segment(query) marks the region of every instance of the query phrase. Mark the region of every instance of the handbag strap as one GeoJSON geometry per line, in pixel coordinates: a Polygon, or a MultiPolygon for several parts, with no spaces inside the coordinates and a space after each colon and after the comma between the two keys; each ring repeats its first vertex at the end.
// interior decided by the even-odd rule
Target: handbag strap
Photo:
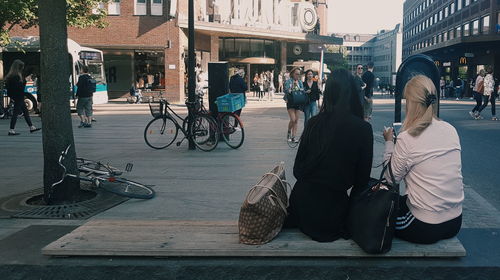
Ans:
{"type": "Polygon", "coordinates": [[[262,177],[258,184],[257,184],[248,191],[247,195],[256,188],[258,187],[266,189],[272,192],[272,193],[271,197],[275,198],[278,203],[286,215],[287,213],[287,209],[289,205],[288,199],[287,199],[284,204],[279,197],[275,190],[270,187],[263,185],[260,184],[267,175],[274,177],[278,178],[277,179],[280,183],[288,198],[289,193],[288,188],[292,189],[290,183],[285,180],[282,179],[277,175],[273,173],[265,173],[262,177]]]}

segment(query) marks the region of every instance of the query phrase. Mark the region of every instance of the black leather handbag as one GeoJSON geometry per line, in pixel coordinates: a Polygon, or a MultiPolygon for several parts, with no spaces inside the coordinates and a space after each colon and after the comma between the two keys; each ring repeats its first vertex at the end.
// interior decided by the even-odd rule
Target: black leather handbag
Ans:
{"type": "Polygon", "coordinates": [[[382,254],[387,252],[391,249],[395,228],[395,222],[399,204],[399,185],[394,183],[395,181],[391,167],[390,161],[383,169],[379,179],[371,178],[367,189],[351,195],[349,213],[347,221],[347,226],[352,238],[366,253],[375,254],[382,254]],[[392,183],[389,183],[384,177],[384,173],[388,168],[392,183]]]}

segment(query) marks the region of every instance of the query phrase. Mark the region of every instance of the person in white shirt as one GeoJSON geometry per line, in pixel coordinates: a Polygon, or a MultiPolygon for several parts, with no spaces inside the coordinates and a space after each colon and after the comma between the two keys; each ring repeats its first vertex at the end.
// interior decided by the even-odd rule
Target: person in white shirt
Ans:
{"type": "Polygon", "coordinates": [[[479,115],[482,111],[483,109],[487,107],[489,101],[491,104],[491,108],[492,120],[497,121],[498,119],[496,116],[496,106],[495,102],[496,96],[494,92],[494,88],[495,82],[493,76],[493,66],[489,65],[485,67],[487,75],[484,78],[484,86],[483,103],[482,107],[478,110],[478,118],[479,120],[479,115]]]}
{"type": "Polygon", "coordinates": [[[400,197],[400,203],[396,226],[395,236],[401,239],[416,243],[431,244],[443,239],[454,237],[460,230],[462,221],[462,205],[464,197],[461,167],[461,147],[459,137],[455,128],[448,123],[437,118],[436,89],[432,81],[425,76],[419,75],[412,78],[405,86],[404,93],[406,100],[406,117],[396,143],[393,142],[393,129],[384,130],[384,135],[386,146],[384,156],[385,162],[390,162],[394,177],[397,182],[404,180],[406,187],[406,195],[400,197]]]}

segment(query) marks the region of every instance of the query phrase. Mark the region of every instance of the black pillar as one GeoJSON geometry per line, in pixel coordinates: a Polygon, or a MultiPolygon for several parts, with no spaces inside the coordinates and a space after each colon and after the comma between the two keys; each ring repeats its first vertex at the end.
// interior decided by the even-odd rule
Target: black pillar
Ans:
{"type": "MultiPolygon", "coordinates": [[[[195,100],[196,75],[195,70],[196,57],[195,56],[195,49],[194,18],[194,0],[189,0],[188,13],[188,102],[194,102],[195,100]]],[[[195,145],[192,139],[189,137],[189,150],[195,150],[195,145]]],[[[190,128],[192,124],[192,120],[191,111],[189,111],[189,117],[188,115],[189,123],[188,127],[190,128]]]]}

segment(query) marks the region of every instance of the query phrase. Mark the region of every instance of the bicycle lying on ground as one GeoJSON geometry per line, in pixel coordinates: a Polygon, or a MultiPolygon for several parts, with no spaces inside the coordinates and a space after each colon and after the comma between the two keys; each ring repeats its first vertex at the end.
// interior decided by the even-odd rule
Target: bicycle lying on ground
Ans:
{"type": "Polygon", "coordinates": [[[162,149],[171,145],[176,139],[180,130],[185,136],[175,144],[179,147],[185,139],[192,140],[198,149],[205,151],[211,151],[218,145],[218,127],[216,122],[211,116],[199,113],[196,107],[200,103],[196,102],[186,102],[189,113],[185,119],[180,116],[170,107],[170,103],[166,100],[160,100],[159,105],[150,103],[149,106],[154,119],[148,123],[144,131],[144,138],[147,145],[155,149],[162,149]],[[179,124],[175,117],[183,122],[183,126],[179,124]],[[189,123],[190,119],[191,117],[191,126],[189,123]]]}
{"type": "MultiPolygon", "coordinates": [[[[60,155],[58,162],[63,171],[61,178],[61,180],[52,184],[49,196],[50,197],[53,189],[64,181],[68,177],[77,179],[81,181],[91,182],[93,187],[97,188],[101,188],[107,191],[126,197],[142,199],[150,199],[154,197],[155,193],[153,189],[146,185],[116,176],[122,174],[122,171],[117,168],[113,167],[108,164],[104,164],[100,162],[81,158],[77,158],[77,165],[80,174],[69,174],[63,162],[71,146],[70,144],[60,155]]],[[[125,171],[130,172],[132,168],[132,164],[128,163],[125,171]]]]}

